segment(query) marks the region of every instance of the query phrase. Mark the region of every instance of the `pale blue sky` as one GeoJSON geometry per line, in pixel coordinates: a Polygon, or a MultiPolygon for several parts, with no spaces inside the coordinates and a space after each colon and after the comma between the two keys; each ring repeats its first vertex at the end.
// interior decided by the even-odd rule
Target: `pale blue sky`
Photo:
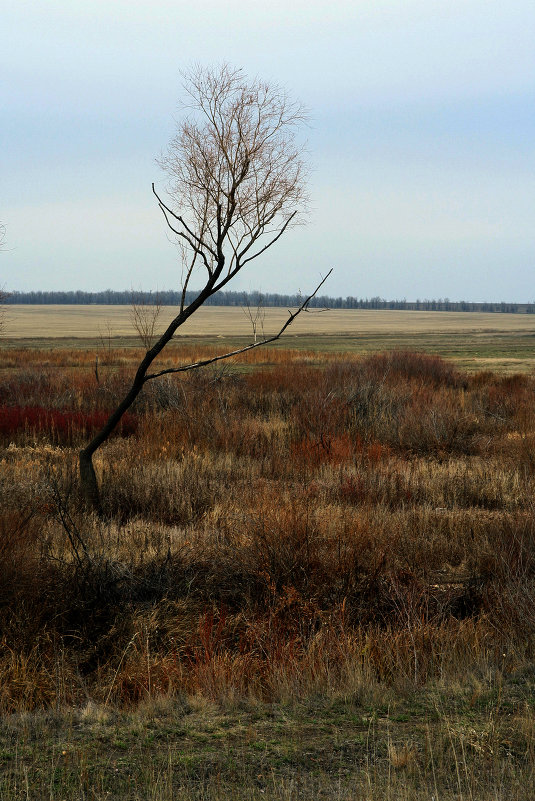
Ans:
{"type": "Polygon", "coordinates": [[[0,135],[1,145],[0,219],[7,225],[7,247],[0,260],[0,283],[11,289],[175,288],[179,282],[178,261],[149,188],[153,179],[163,189],[165,182],[154,160],[172,135],[180,94],[180,71],[196,61],[207,65],[225,61],[284,86],[311,109],[312,120],[307,135],[313,168],[310,180],[312,209],[308,225],[287,234],[274,249],[238,278],[230,288],[288,292],[313,288],[319,275],[334,267],[326,292],[336,295],[523,301],[535,299],[535,7],[532,0],[356,0],[349,2],[306,0],[266,0],[258,7],[250,0],[142,1],[6,0],[2,12],[0,135]]]}

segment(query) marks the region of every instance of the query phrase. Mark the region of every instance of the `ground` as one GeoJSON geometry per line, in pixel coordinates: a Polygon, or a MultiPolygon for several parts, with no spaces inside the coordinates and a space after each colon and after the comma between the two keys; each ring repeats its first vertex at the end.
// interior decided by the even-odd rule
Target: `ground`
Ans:
{"type": "MultiPolygon", "coordinates": [[[[104,488],[105,519],[89,515],[79,506],[75,471],[77,451],[114,406],[143,351],[127,331],[125,310],[72,308],[61,323],[56,306],[31,317],[29,307],[14,307],[0,354],[0,708],[0,798],[4,801],[227,799],[407,801],[528,801],[535,797],[535,379],[535,320],[531,316],[398,312],[342,312],[311,315],[277,347],[256,351],[226,367],[150,385],[117,435],[98,453],[97,469],[104,488]],[[108,315],[111,327],[96,337],[91,329],[108,315]],[[73,331],[73,320],[83,320],[88,330],[73,331]]],[[[202,327],[218,323],[217,351],[247,342],[242,310],[207,310],[196,332],[165,351],[162,368],[212,354],[215,344],[202,327]]]]}

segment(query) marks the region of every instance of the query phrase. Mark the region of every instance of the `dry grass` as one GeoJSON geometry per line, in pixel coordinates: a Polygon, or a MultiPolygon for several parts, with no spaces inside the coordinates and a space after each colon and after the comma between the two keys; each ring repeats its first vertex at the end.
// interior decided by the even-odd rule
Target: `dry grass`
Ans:
{"type": "MultiPolygon", "coordinates": [[[[535,332],[534,315],[514,314],[377,310],[345,310],[314,311],[300,316],[292,326],[292,333],[324,335],[341,333],[350,336],[386,331],[423,333],[440,332],[524,331],[535,332]]],[[[110,332],[112,337],[132,336],[132,306],[70,305],[9,305],[9,336],[14,338],[39,337],[93,337],[96,331],[101,331],[105,340],[110,332]]],[[[251,322],[241,307],[227,307],[207,306],[200,309],[179,333],[187,335],[210,335],[216,330],[220,336],[249,336],[251,331],[251,322]]],[[[280,328],[289,315],[284,307],[265,309],[265,331],[274,333],[280,328]]],[[[161,329],[176,313],[174,307],[161,307],[161,329]]]]}
{"type": "MultiPolygon", "coordinates": [[[[136,353],[114,350],[97,383],[89,354],[56,350],[40,365],[38,355],[10,350],[8,376],[0,391],[0,556],[0,707],[11,715],[70,707],[127,716],[149,704],[176,704],[195,698],[234,709],[295,709],[322,699],[321,719],[333,705],[343,704],[339,726],[346,732],[348,716],[390,705],[402,717],[415,698],[427,699],[415,730],[401,730],[389,712],[377,740],[377,759],[362,763],[357,784],[367,775],[371,797],[442,798],[522,798],[518,776],[534,778],[531,670],[535,630],[535,458],[535,381],[527,376],[463,375],[438,357],[401,353],[359,358],[277,351],[277,362],[267,367],[251,355],[247,366],[208,371],[152,385],[132,411],[133,427],[108,442],[97,458],[107,519],[88,518],[79,505],[75,469],[76,455],[95,413],[109,410],[124,387],[136,353]],[[58,414],[42,418],[8,414],[9,410],[39,407],[58,414]],[[481,708],[480,699],[492,697],[494,706],[481,708]],[[59,413],[71,426],[58,428],[59,413]]],[[[272,798],[299,797],[270,750],[269,764],[281,780],[284,793],[264,783],[272,798]]],[[[332,763],[316,786],[308,762],[302,783],[312,799],[325,796],[332,763]]],[[[176,773],[171,771],[158,798],[177,797],[176,773]]],[[[364,724],[362,752],[369,761],[375,734],[364,724]]],[[[336,797],[353,798],[341,772],[336,797]]],[[[210,776],[204,798],[221,797],[210,776]]],[[[255,798],[253,773],[242,778],[255,798]]],[[[17,798],[12,779],[3,797],[17,798]]],[[[23,777],[22,762],[12,776],[23,777]]]]}

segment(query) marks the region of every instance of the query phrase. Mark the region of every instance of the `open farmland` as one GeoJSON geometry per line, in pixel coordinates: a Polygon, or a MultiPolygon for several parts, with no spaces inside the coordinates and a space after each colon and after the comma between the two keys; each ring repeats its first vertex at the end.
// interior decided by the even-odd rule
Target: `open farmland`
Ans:
{"type": "MultiPolygon", "coordinates": [[[[324,351],[365,353],[396,349],[406,349],[440,354],[471,370],[488,368],[501,372],[532,371],[535,367],[535,315],[518,314],[355,310],[312,310],[298,317],[285,336],[286,343],[293,348],[324,351]]],[[[30,346],[96,348],[104,344],[122,346],[136,344],[129,306],[45,306],[16,305],[8,307],[8,343],[9,347],[30,346]]],[[[251,325],[242,308],[226,307],[202,307],[177,334],[178,340],[189,339],[207,344],[212,342],[233,347],[251,340],[251,325]]],[[[264,327],[266,334],[277,332],[287,317],[285,308],[267,308],[264,327]]],[[[161,329],[174,315],[174,307],[163,307],[159,324],[161,329]]]]}
{"type": "MultiPolygon", "coordinates": [[[[433,332],[444,334],[459,333],[531,333],[535,338],[535,315],[468,312],[442,312],[375,310],[321,310],[311,309],[309,313],[300,316],[293,325],[290,333],[294,335],[342,335],[351,337],[383,333],[427,335],[433,332]]],[[[9,307],[10,335],[15,338],[47,338],[94,337],[98,331],[107,331],[108,323],[114,336],[132,336],[131,306],[29,305],[14,305],[9,307]]],[[[217,334],[226,337],[238,335],[247,336],[250,332],[250,323],[242,307],[203,306],[187,322],[177,335],[202,336],[217,334]]],[[[282,307],[265,309],[265,332],[276,332],[287,318],[287,310],[282,307]]],[[[161,315],[162,328],[176,313],[176,307],[163,307],[161,315]]]]}

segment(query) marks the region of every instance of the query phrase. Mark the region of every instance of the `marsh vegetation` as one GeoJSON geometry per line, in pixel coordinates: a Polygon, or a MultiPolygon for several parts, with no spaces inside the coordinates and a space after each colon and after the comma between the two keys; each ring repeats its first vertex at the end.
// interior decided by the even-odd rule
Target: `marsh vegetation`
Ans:
{"type": "MultiPolygon", "coordinates": [[[[527,375],[465,374],[437,356],[406,352],[366,355],[290,350],[252,351],[226,366],[168,378],[147,387],[95,460],[99,476],[104,476],[103,518],[83,511],[76,476],[76,454],[124,392],[140,353],[111,347],[101,350],[98,382],[94,372],[94,351],[3,350],[0,396],[1,477],[0,704],[4,716],[2,798],[36,798],[148,798],[202,797],[341,798],[529,798],[535,772],[533,690],[535,559],[535,381],[527,375]]],[[[171,363],[205,356],[202,346],[183,344],[164,356],[171,363]]]]}

